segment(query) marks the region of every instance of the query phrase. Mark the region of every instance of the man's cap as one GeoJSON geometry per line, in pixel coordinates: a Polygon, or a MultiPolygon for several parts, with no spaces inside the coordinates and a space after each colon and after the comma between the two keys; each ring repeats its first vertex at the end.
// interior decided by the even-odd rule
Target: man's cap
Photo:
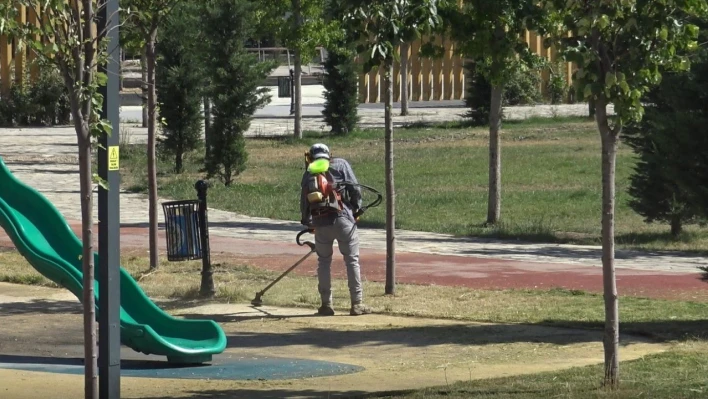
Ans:
{"type": "Polygon", "coordinates": [[[310,157],[312,161],[323,158],[326,159],[330,159],[330,151],[327,145],[320,143],[316,143],[310,147],[309,152],[310,157]]]}

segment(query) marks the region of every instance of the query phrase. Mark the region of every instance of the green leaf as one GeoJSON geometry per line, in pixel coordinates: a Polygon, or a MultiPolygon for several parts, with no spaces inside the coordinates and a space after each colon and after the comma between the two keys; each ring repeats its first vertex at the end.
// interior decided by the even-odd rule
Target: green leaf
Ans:
{"type": "Polygon", "coordinates": [[[610,22],[609,18],[607,15],[603,14],[604,15],[601,15],[597,22],[598,27],[602,30],[603,30],[609,26],[610,22]]]}
{"type": "Polygon", "coordinates": [[[586,84],[583,91],[583,97],[586,99],[590,98],[592,95],[592,84],[586,84]]]}
{"type": "Polygon", "coordinates": [[[616,84],[617,80],[616,76],[614,74],[608,73],[607,73],[605,77],[605,85],[608,89],[613,87],[616,84]]]}
{"type": "Polygon", "coordinates": [[[107,83],[107,77],[106,73],[100,72],[96,72],[95,75],[96,81],[99,86],[105,86],[107,83]]]}

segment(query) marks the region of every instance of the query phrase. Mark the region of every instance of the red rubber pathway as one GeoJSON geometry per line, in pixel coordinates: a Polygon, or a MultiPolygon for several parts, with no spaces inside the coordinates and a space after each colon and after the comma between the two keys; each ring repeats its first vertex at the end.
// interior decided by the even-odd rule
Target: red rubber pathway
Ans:
{"type": "MultiPolygon", "coordinates": [[[[506,260],[489,258],[400,252],[396,255],[397,283],[457,286],[481,289],[540,289],[561,288],[582,290],[592,292],[602,292],[602,271],[600,267],[569,264],[506,260]]],[[[708,283],[698,270],[694,273],[660,272],[617,268],[618,292],[623,295],[708,302],[708,283]]],[[[211,235],[210,243],[212,258],[227,256],[263,269],[275,271],[285,271],[310,249],[291,243],[268,241],[245,240],[211,235]]],[[[361,249],[362,278],[371,281],[385,281],[385,252],[366,249],[361,249]]],[[[139,250],[148,248],[147,228],[131,228],[121,228],[121,249],[139,250]]],[[[316,276],[316,255],[313,255],[292,273],[303,275],[316,276]]],[[[332,268],[333,276],[346,278],[346,269],[336,249],[332,268]]],[[[12,243],[4,233],[0,232],[0,247],[12,247],[12,243]]],[[[164,231],[160,231],[160,246],[164,252],[165,246],[164,231]]],[[[80,224],[71,222],[72,227],[78,234],[80,224]]]]}

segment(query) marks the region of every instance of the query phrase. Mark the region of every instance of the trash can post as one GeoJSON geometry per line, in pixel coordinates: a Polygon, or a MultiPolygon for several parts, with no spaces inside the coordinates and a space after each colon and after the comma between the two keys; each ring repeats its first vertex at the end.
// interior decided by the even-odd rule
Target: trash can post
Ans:
{"type": "Polygon", "coordinates": [[[213,279],[213,272],[210,260],[209,234],[207,214],[207,199],[208,181],[200,180],[195,183],[195,187],[199,201],[199,212],[201,245],[202,263],[202,275],[200,293],[203,296],[212,296],[216,293],[213,279]]]}

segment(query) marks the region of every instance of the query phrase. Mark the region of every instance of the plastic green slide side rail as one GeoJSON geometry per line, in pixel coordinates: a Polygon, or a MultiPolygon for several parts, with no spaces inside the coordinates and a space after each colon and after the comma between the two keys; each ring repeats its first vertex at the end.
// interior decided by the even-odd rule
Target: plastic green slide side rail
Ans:
{"type": "MultiPolygon", "coordinates": [[[[14,176],[0,157],[0,224],[11,239],[18,250],[38,272],[57,284],[69,290],[81,301],[83,288],[82,259],[82,244],[62,215],[48,199],[36,190],[20,181],[14,176]]],[[[121,298],[120,321],[122,343],[135,351],[147,354],[167,356],[168,361],[179,363],[199,363],[211,361],[211,355],[223,352],[226,347],[226,337],[220,326],[212,320],[187,320],[174,317],[165,312],[152,302],[139,285],[124,268],[120,269],[121,298]]],[[[100,269],[96,268],[95,292],[97,305],[100,298],[98,284],[100,269]]],[[[99,264],[98,254],[94,253],[95,265],[99,264]]]]}

